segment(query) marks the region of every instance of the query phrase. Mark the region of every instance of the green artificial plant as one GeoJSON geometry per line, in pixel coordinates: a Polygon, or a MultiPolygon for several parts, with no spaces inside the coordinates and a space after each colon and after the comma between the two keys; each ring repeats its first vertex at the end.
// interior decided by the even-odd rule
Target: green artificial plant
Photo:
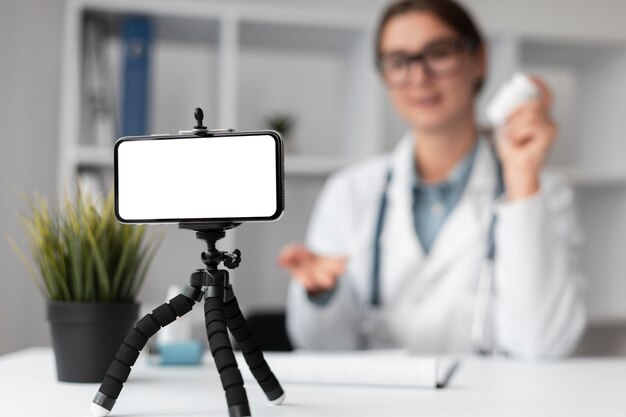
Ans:
{"type": "Polygon", "coordinates": [[[79,191],[75,203],[66,197],[61,210],[51,210],[45,198],[36,196],[29,202],[30,215],[21,215],[35,269],[14,241],[10,242],[29,269],[36,284],[49,301],[60,302],[134,302],[146,276],[148,268],[160,244],[160,237],[146,238],[146,226],[125,225],[118,222],[114,214],[114,197],[112,192],[100,206],[79,191]]]}
{"type": "Polygon", "coordinates": [[[290,136],[295,125],[295,118],[291,115],[287,113],[283,113],[277,112],[270,116],[265,119],[265,123],[268,128],[276,131],[280,133],[284,138],[288,138],[290,136]]]}

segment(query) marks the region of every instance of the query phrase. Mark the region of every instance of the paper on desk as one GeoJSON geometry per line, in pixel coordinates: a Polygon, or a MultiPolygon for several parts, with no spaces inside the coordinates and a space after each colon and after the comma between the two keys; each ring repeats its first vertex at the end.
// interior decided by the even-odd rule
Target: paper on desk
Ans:
{"type": "MultiPolygon", "coordinates": [[[[427,388],[444,387],[459,363],[455,358],[440,358],[425,356],[414,356],[402,351],[360,351],[358,352],[330,352],[265,353],[265,357],[270,367],[280,382],[364,385],[427,388]]],[[[249,380],[254,380],[240,352],[238,358],[244,379],[249,380]]]]}

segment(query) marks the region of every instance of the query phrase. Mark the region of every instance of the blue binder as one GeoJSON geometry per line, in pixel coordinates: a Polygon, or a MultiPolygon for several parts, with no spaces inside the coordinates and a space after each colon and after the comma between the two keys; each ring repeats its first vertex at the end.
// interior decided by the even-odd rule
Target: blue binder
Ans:
{"type": "Polygon", "coordinates": [[[121,119],[121,136],[138,135],[148,134],[149,91],[150,61],[153,31],[151,20],[147,17],[137,16],[130,16],[123,19],[121,30],[123,46],[123,73],[121,119]]]}

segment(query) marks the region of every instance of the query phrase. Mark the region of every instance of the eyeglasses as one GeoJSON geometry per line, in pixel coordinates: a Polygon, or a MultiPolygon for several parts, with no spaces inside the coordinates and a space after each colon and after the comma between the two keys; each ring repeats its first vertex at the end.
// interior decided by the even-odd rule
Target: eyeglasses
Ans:
{"type": "Polygon", "coordinates": [[[382,54],[376,63],[379,70],[389,87],[398,88],[406,86],[410,80],[412,64],[417,63],[421,64],[425,73],[429,76],[439,78],[448,77],[456,74],[464,67],[466,55],[464,52],[476,48],[476,43],[467,40],[457,39],[441,40],[428,46],[423,51],[413,54],[398,53],[396,52],[386,54],[382,54]]]}

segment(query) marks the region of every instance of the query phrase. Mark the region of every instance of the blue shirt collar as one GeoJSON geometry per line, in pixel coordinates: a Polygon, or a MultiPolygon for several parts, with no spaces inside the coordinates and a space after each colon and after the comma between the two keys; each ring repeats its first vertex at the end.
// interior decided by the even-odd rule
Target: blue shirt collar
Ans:
{"type": "Polygon", "coordinates": [[[473,147],[459,163],[455,167],[446,179],[436,184],[426,185],[419,176],[417,163],[415,160],[413,164],[414,169],[413,182],[413,187],[414,191],[427,193],[435,191],[444,192],[448,192],[455,189],[463,188],[469,177],[478,148],[479,140],[477,140],[473,147]]]}

